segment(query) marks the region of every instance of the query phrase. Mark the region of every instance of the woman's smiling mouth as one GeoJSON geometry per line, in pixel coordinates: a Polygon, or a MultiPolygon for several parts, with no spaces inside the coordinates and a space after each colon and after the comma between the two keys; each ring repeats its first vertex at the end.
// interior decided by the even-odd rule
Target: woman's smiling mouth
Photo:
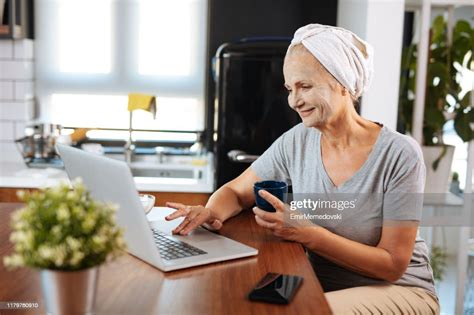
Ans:
{"type": "Polygon", "coordinates": [[[298,111],[299,115],[302,117],[306,117],[310,115],[311,115],[311,114],[314,110],[316,108],[313,108],[305,110],[301,111],[298,111]]]}

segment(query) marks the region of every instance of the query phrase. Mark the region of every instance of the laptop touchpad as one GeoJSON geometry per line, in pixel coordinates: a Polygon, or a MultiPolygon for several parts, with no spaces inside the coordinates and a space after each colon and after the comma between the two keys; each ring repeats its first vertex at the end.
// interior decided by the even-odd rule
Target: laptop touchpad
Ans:
{"type": "Polygon", "coordinates": [[[184,218],[178,218],[174,220],[170,221],[166,221],[165,218],[168,215],[172,213],[177,210],[171,208],[165,207],[155,207],[148,213],[147,218],[151,226],[167,234],[171,234],[172,230],[176,227],[182,222],[184,218]]]}

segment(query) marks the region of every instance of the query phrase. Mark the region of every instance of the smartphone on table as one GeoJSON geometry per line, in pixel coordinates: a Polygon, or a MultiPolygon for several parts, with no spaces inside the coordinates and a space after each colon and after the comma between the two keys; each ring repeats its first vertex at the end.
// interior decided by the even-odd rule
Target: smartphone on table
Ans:
{"type": "Polygon", "coordinates": [[[297,290],[301,285],[303,278],[299,276],[281,274],[277,273],[267,273],[252,290],[248,295],[248,298],[253,301],[259,301],[278,304],[289,304],[297,290]]]}

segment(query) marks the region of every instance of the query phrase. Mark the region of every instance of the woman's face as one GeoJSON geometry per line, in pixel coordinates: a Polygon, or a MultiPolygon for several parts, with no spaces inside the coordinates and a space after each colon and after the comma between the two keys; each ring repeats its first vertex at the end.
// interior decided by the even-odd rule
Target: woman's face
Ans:
{"type": "Polygon", "coordinates": [[[341,111],[343,102],[342,97],[342,87],[337,82],[323,67],[315,58],[315,57],[304,48],[300,48],[295,51],[288,54],[285,59],[283,70],[285,81],[285,86],[288,91],[288,98],[289,106],[299,114],[305,127],[319,127],[323,126],[341,111]]]}

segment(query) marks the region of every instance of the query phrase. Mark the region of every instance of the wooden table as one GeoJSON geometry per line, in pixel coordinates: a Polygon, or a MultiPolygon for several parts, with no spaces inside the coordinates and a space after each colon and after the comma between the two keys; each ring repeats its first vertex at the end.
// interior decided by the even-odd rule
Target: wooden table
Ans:
{"type": "MultiPolygon", "coordinates": [[[[220,233],[248,245],[259,249],[259,256],[229,261],[165,273],[129,255],[125,255],[118,259],[101,267],[95,314],[239,314],[329,314],[330,310],[318,281],[301,245],[296,243],[282,241],[256,224],[250,211],[246,211],[226,222],[220,233]],[[249,301],[245,296],[266,272],[274,272],[304,276],[304,281],[290,305],[276,305],[249,301]]],[[[8,271],[0,261],[0,302],[38,302],[41,308],[26,310],[0,310],[0,314],[44,314],[38,271],[25,268],[8,271]]],[[[10,233],[9,218],[12,211],[22,205],[9,203],[0,203],[0,258],[12,252],[12,246],[8,239],[10,233]]]]}

